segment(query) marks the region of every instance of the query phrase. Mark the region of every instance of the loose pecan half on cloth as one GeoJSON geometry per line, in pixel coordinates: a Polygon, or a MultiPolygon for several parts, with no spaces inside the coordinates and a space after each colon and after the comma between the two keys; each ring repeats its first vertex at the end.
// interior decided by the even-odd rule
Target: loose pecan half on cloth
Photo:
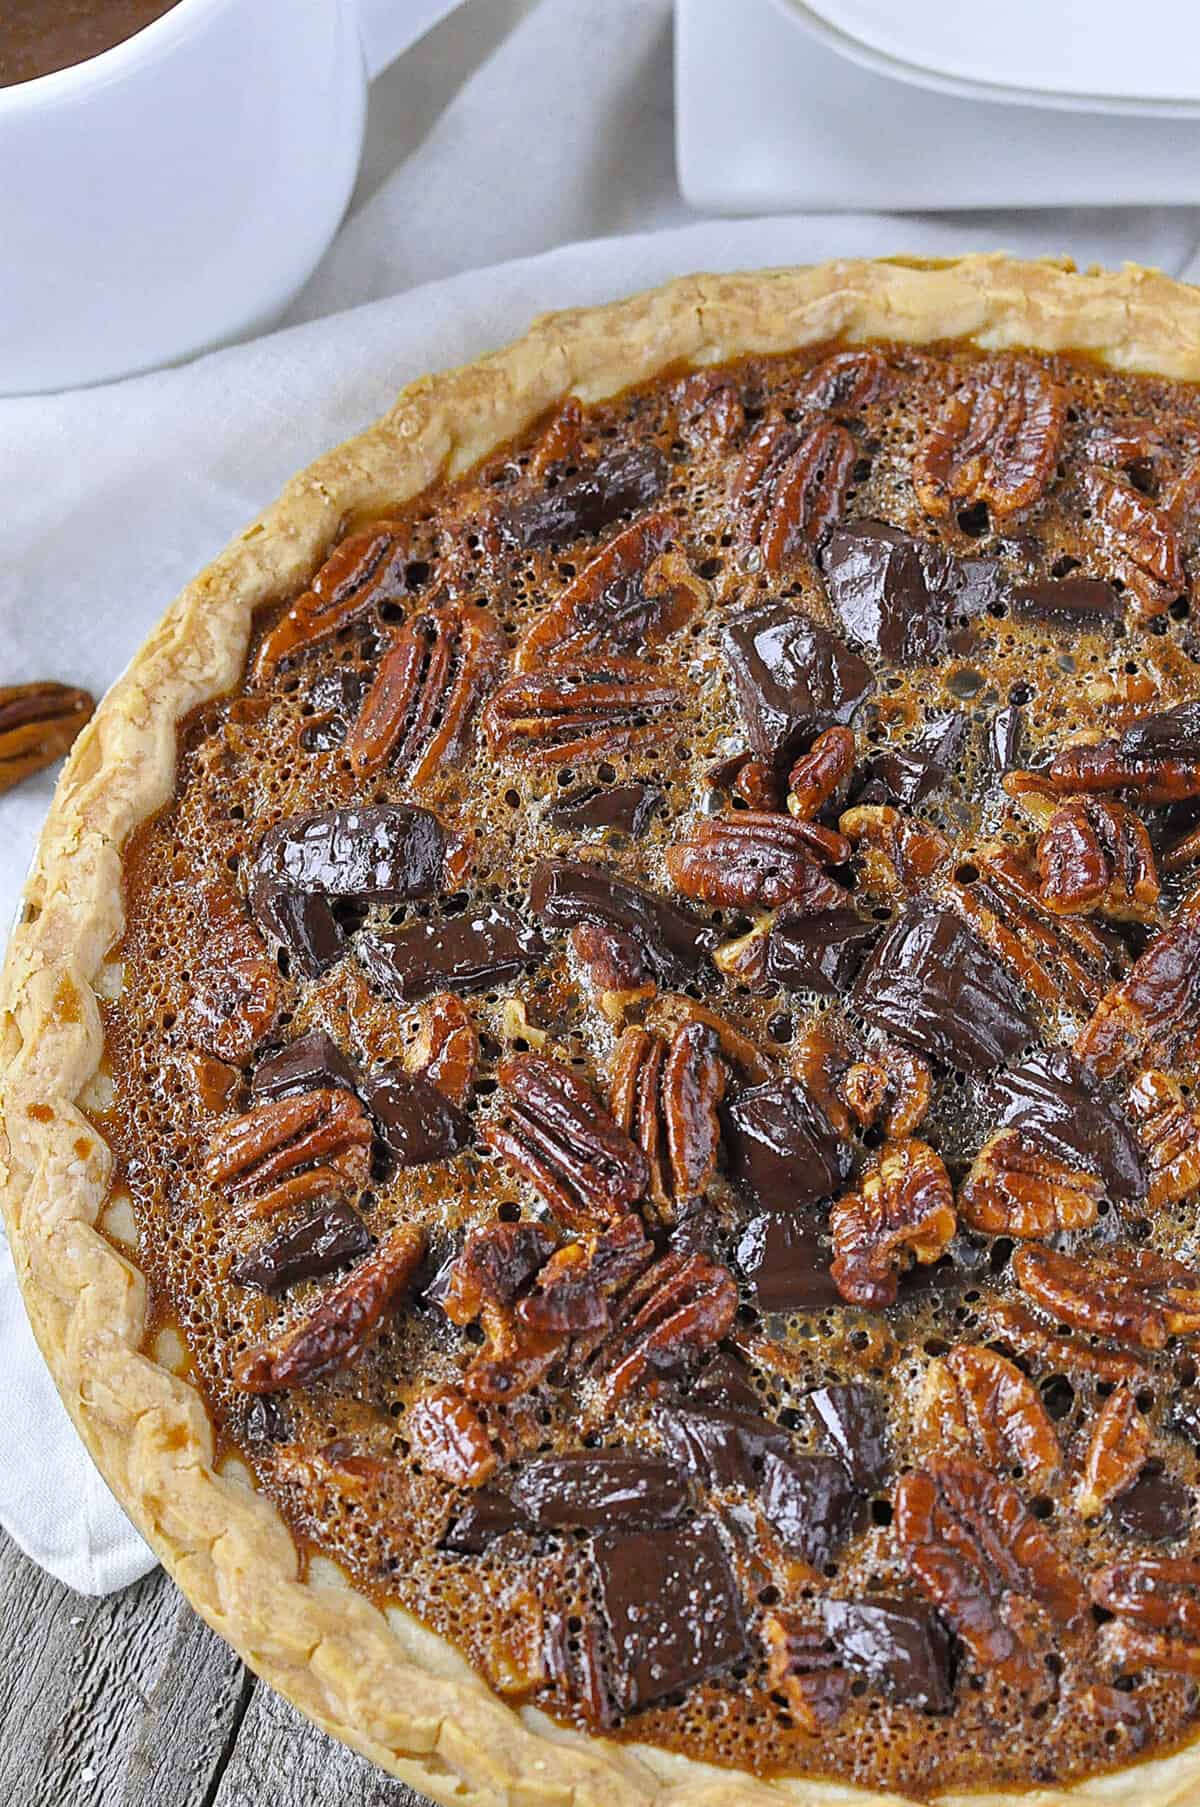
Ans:
{"type": "Polygon", "coordinates": [[[0,687],[0,795],[65,755],[94,712],[94,700],[87,691],[50,681],[0,687]]]}

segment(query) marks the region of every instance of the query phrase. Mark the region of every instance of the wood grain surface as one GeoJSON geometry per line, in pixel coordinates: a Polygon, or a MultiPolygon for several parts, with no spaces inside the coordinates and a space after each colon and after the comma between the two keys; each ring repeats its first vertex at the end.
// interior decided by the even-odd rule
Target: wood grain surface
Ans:
{"type": "Polygon", "coordinates": [[[0,1533],[0,1802],[6,1807],[427,1807],[424,1799],[330,1739],[252,1676],[227,1646],[203,1624],[162,1570],[100,1601],[74,1593],[43,1573],[0,1533]]]}

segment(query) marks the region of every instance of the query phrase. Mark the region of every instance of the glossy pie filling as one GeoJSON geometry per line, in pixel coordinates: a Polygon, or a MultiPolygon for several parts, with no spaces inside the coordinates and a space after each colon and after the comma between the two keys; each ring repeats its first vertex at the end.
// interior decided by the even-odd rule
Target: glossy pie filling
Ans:
{"type": "Polygon", "coordinates": [[[1191,1089],[1200,1030],[1200,649],[1187,606],[1200,503],[1200,400],[1190,387],[1119,376],[1083,360],[880,345],[671,373],[596,408],[569,402],[533,434],[382,522],[351,523],[304,595],[257,622],[241,686],[181,724],[176,797],[128,848],[123,988],[105,1008],[114,1106],[97,1121],[116,1152],[159,1325],[177,1326],[224,1446],[239,1448],[309,1553],[446,1636],[502,1695],[570,1723],[751,1770],[841,1777],[903,1792],[1068,1780],[1177,1744],[1195,1730],[1200,1669],[1198,1119],[1191,1089]]]}

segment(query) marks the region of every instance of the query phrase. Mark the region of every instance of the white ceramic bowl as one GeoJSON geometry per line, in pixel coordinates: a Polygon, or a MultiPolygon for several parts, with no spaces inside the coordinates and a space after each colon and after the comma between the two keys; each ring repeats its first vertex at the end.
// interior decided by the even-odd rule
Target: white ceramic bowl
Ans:
{"type": "Polygon", "coordinates": [[[349,198],[361,158],[367,79],[445,12],[455,0],[181,0],[139,34],[88,62],[0,91],[0,393],[19,394],[93,383],[171,362],[265,326],[302,287],[328,246],[349,198]]]}

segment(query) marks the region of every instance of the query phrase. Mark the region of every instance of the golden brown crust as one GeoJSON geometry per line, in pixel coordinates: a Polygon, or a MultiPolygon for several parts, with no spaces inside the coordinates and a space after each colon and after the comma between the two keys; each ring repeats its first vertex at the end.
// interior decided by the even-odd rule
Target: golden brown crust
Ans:
{"type": "MultiPolygon", "coordinates": [[[[79,739],[59,783],[0,985],[0,1182],[9,1237],[33,1327],[69,1410],[103,1475],[198,1610],[264,1678],[326,1729],[429,1795],[468,1807],[768,1807],[868,1807],[897,1797],[806,1779],[755,1781],[648,1748],[567,1734],[536,1711],[506,1707],[444,1642],[398,1611],[382,1612],[322,1570],[301,1580],[296,1546],[278,1513],[233,1464],[215,1470],[212,1431],[200,1396],[180,1373],[141,1352],[147,1321],[144,1277],[95,1227],[107,1192],[109,1153],[81,1109],[104,1083],[97,990],[112,980],[103,963],[122,932],[121,855],[129,833],[169,799],[173,786],[177,719],[238,679],[254,609],[301,586],[347,517],[364,517],[412,497],[440,476],[459,474],[570,393],[596,401],[679,362],[704,364],[831,339],[972,340],[981,346],[1084,350],[1121,369],[1200,381],[1200,293],[1146,269],[1075,275],[1069,265],[980,256],[945,262],[853,261],[745,275],[690,277],[611,307],[549,315],[517,343],[471,366],[414,384],[379,423],[312,465],[182,593],[79,739]]],[[[1093,1782],[1026,1795],[1038,1807],[1181,1807],[1200,1798],[1200,1743],[1093,1782]]],[[[1012,1803],[1014,1796],[939,1796],[944,1807],[1012,1803]]]]}

